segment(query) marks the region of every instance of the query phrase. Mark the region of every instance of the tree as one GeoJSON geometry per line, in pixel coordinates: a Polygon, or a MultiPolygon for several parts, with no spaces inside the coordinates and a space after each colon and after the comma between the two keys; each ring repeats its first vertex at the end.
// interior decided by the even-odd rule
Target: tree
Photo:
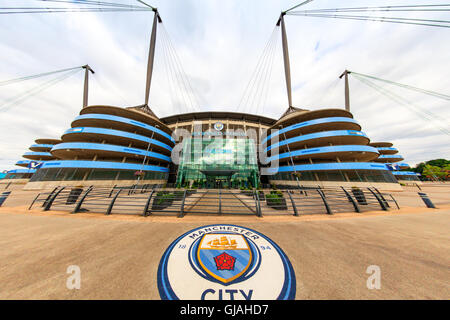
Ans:
{"type": "Polygon", "coordinates": [[[433,173],[435,173],[435,176],[441,179],[446,180],[450,180],[448,173],[450,165],[450,160],[442,159],[434,159],[428,161],[417,164],[415,168],[411,168],[405,171],[412,171],[420,174],[431,179],[435,180],[436,178],[433,177],[433,173]]]}
{"type": "Polygon", "coordinates": [[[442,168],[437,166],[433,166],[428,164],[424,167],[422,174],[423,175],[428,178],[432,180],[436,180],[437,179],[441,180],[445,178],[447,175],[446,171],[442,168]]]}
{"type": "Polygon", "coordinates": [[[442,159],[434,159],[436,160],[431,160],[426,162],[426,164],[433,166],[438,166],[436,167],[444,168],[445,166],[450,164],[450,160],[442,159]]]}

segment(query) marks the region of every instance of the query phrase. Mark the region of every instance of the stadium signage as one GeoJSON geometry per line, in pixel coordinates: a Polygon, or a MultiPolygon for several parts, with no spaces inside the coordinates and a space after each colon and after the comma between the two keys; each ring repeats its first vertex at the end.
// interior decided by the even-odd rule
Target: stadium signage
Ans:
{"type": "Polygon", "coordinates": [[[248,135],[244,132],[234,131],[229,130],[231,131],[224,131],[226,132],[218,131],[214,131],[198,132],[194,132],[193,131],[192,136],[235,136],[245,137],[248,135]]]}

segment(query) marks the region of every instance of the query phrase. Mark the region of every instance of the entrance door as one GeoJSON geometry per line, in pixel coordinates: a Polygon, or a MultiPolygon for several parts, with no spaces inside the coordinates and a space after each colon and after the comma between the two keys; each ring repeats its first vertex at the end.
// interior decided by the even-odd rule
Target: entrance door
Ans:
{"type": "Polygon", "coordinates": [[[215,181],[216,188],[219,189],[227,188],[229,185],[229,180],[226,178],[216,178],[215,181]]]}

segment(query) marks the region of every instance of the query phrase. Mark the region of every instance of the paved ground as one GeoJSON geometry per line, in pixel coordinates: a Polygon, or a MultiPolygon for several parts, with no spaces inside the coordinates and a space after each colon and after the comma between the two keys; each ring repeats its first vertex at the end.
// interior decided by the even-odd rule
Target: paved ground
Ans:
{"type": "Polygon", "coordinates": [[[420,208],[395,211],[389,213],[379,212],[360,214],[323,215],[298,218],[292,217],[268,217],[261,219],[253,217],[187,217],[182,219],[162,217],[131,217],[84,214],[73,215],[61,212],[39,213],[24,213],[24,207],[15,209],[6,207],[0,209],[0,299],[159,299],[156,283],[156,274],[159,261],[164,251],[176,237],[193,228],[212,223],[224,223],[237,224],[254,229],[270,237],[286,252],[294,267],[297,279],[297,299],[450,299],[450,205],[437,210],[420,208]],[[70,265],[81,266],[82,285],[80,290],[66,290],[66,268],[70,265]],[[370,265],[378,265],[381,269],[381,290],[367,290],[365,269],[370,265]]]}

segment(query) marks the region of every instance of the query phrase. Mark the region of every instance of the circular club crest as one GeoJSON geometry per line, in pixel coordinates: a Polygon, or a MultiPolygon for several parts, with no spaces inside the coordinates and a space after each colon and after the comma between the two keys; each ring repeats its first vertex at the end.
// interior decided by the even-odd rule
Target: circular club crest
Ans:
{"type": "Polygon", "coordinates": [[[214,129],[218,131],[219,131],[223,130],[224,126],[224,124],[220,122],[216,122],[214,125],[214,129]]]}
{"type": "Polygon", "coordinates": [[[161,259],[158,270],[158,287],[160,295],[163,300],[207,300],[211,299],[220,300],[265,300],[269,299],[290,300],[295,298],[296,288],[295,274],[290,261],[278,245],[266,236],[253,230],[240,226],[219,224],[200,227],[187,232],[175,240],[167,249],[161,259]]]}

